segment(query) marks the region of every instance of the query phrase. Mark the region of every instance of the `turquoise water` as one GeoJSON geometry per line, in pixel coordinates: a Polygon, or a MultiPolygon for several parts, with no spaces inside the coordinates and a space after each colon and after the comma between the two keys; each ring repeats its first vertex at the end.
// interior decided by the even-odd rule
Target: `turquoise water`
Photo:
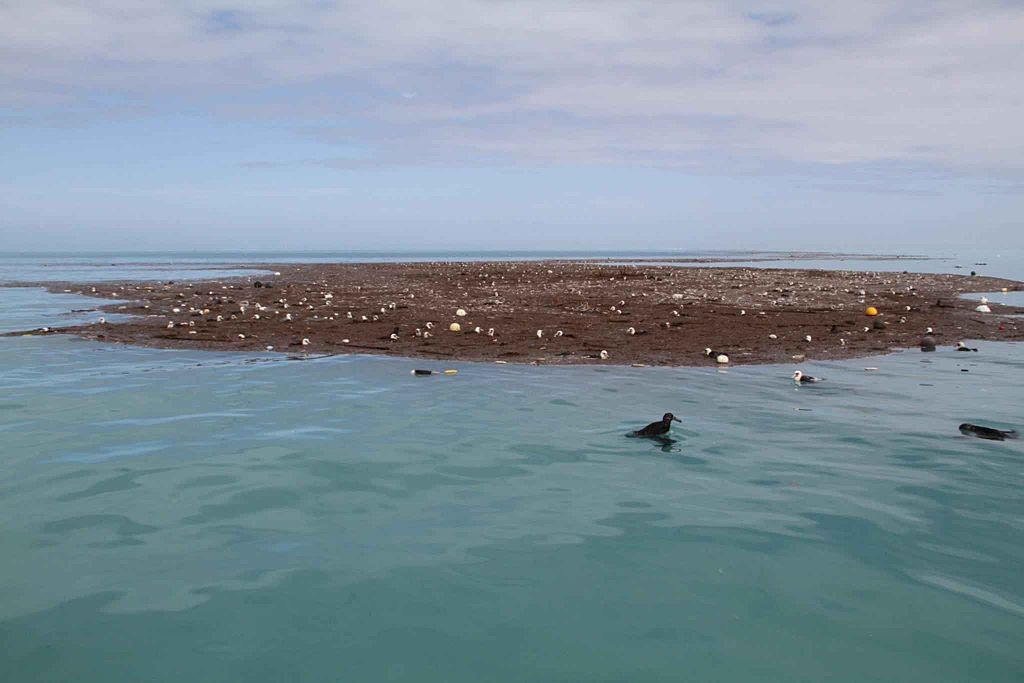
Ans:
{"type": "MultiPolygon", "coordinates": [[[[1024,346],[978,342],[979,354],[905,352],[884,357],[800,366],[829,380],[812,388],[792,385],[790,366],[673,369],[608,367],[548,368],[456,363],[458,376],[413,378],[408,371],[424,362],[362,356],[292,361],[281,356],[147,350],[58,337],[0,338],[0,680],[7,681],[1020,681],[1024,676],[1024,441],[987,442],[959,436],[960,421],[1024,428],[1024,346]],[[667,447],[622,435],[670,410],[684,419],[667,447]]],[[[0,289],[0,330],[60,324],[96,313],[66,313],[98,302],[30,289],[0,289]]],[[[110,278],[136,266],[90,264],[110,278]]]]}

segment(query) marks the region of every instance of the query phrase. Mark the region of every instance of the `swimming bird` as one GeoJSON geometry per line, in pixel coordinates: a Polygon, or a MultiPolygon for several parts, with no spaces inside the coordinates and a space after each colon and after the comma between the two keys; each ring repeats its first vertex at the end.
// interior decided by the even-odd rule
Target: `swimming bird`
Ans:
{"type": "Polygon", "coordinates": [[[975,436],[982,439],[1002,441],[1008,439],[1016,439],[1020,437],[1016,430],[1001,430],[994,428],[970,424],[971,423],[961,423],[958,428],[962,434],[970,436],[975,436]]]}
{"type": "Polygon", "coordinates": [[[956,345],[956,350],[960,352],[977,352],[978,350],[977,348],[973,348],[967,347],[965,343],[959,340],[956,345]]]}
{"type": "Polygon", "coordinates": [[[794,382],[798,384],[813,383],[824,381],[824,379],[806,375],[804,375],[801,371],[797,370],[793,372],[793,378],[794,382]]]}
{"type": "Polygon", "coordinates": [[[665,413],[660,421],[653,422],[641,429],[631,432],[628,436],[637,437],[659,437],[663,436],[669,432],[673,421],[682,422],[671,413],[665,413]]]}
{"type": "Polygon", "coordinates": [[[934,338],[931,334],[927,333],[920,339],[920,347],[922,352],[934,352],[936,349],[936,342],[934,338]]]}
{"type": "Polygon", "coordinates": [[[705,350],[705,355],[710,358],[713,358],[717,363],[721,364],[725,364],[729,363],[729,359],[728,355],[720,352],[714,351],[708,346],[705,350]]]}

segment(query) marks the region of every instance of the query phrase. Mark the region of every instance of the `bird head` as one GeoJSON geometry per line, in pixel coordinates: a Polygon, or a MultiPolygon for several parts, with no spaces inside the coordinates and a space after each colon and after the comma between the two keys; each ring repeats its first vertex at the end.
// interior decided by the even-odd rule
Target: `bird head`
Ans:
{"type": "Polygon", "coordinates": [[[682,421],[671,413],[667,413],[663,415],[662,422],[667,423],[674,421],[679,422],[682,421]]]}

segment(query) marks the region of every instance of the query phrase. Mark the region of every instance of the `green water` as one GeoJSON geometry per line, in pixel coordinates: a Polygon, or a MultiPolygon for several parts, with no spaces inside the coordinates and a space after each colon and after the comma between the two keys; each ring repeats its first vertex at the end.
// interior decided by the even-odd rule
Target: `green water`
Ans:
{"type": "MultiPolygon", "coordinates": [[[[797,389],[789,365],[718,369],[550,368],[461,364],[455,377],[413,378],[408,371],[424,362],[362,357],[290,361],[279,356],[162,351],[110,346],[61,337],[0,338],[0,681],[278,681],[1019,681],[1024,679],[1024,442],[985,442],[960,436],[955,427],[963,421],[1022,428],[1024,347],[981,342],[979,354],[908,352],[880,358],[800,366],[828,382],[797,389]],[[683,418],[668,448],[623,435],[669,410],[683,418]]],[[[68,300],[31,289],[0,290],[0,327],[70,321],[68,300]]]]}

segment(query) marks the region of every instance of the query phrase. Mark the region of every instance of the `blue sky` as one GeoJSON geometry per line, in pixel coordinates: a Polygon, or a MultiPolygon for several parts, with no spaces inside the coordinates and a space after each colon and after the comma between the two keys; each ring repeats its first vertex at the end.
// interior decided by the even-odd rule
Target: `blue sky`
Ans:
{"type": "Polygon", "coordinates": [[[70,2],[6,0],[0,8],[0,249],[83,249],[772,248],[887,250],[987,243],[1024,247],[1024,5],[1018,2],[519,2],[460,0],[445,3],[252,0],[248,2],[101,0],[70,2]]]}

